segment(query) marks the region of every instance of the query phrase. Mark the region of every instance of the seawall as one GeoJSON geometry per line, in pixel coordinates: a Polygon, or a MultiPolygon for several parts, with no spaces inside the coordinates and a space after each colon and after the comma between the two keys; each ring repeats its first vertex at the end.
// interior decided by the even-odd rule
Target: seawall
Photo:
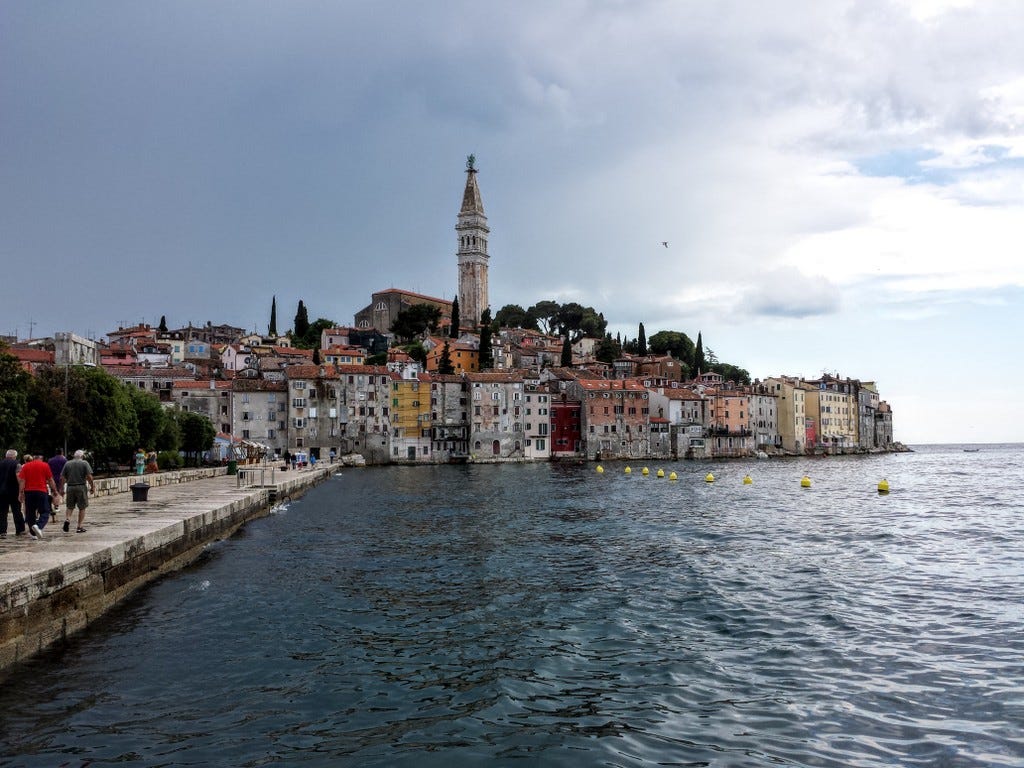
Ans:
{"type": "Polygon", "coordinates": [[[297,472],[275,472],[272,485],[240,486],[238,477],[209,469],[205,476],[184,476],[180,473],[162,473],[145,477],[151,486],[147,501],[134,501],[128,490],[139,478],[118,478],[125,492],[118,492],[109,487],[91,497],[83,534],[75,532],[77,518],[72,519],[69,533],[62,532],[63,507],[45,528],[43,541],[34,541],[30,535],[16,536],[10,519],[7,538],[0,541],[0,674],[14,664],[26,660],[77,633],[146,584],[194,561],[208,544],[231,535],[247,522],[268,513],[272,500],[296,496],[330,476],[334,467],[320,467],[297,472]]]}

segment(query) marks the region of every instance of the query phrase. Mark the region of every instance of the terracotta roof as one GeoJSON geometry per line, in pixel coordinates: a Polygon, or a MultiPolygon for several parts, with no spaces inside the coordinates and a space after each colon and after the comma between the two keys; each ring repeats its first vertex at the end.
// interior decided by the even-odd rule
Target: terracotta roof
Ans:
{"type": "Polygon", "coordinates": [[[678,388],[674,389],[667,389],[662,393],[665,397],[671,400],[677,400],[698,401],[704,399],[698,394],[689,389],[678,388]]]}
{"type": "Polygon", "coordinates": [[[413,297],[421,299],[425,299],[433,302],[450,305],[452,301],[400,289],[392,288],[374,292],[373,296],[376,296],[384,294],[396,294],[413,297]]]}
{"type": "Polygon", "coordinates": [[[523,379],[522,375],[518,372],[492,372],[488,373],[465,373],[466,381],[484,383],[522,383],[523,379]]]}
{"type": "Polygon", "coordinates": [[[287,383],[284,381],[275,381],[264,379],[235,378],[232,382],[232,391],[243,392],[270,391],[287,391],[287,383]]]}
{"type": "MultiPolygon", "coordinates": [[[[189,381],[184,381],[180,380],[172,382],[172,389],[181,389],[201,391],[202,390],[210,390],[210,380],[199,380],[193,379],[189,381]]],[[[233,382],[229,381],[213,380],[215,390],[231,389],[233,382]]]]}
{"type": "Polygon", "coordinates": [[[351,364],[337,365],[338,374],[363,374],[390,375],[391,371],[384,366],[363,365],[351,364]]]}
{"type": "Polygon", "coordinates": [[[291,365],[284,369],[286,374],[289,379],[311,379],[320,377],[322,375],[326,377],[336,378],[338,374],[336,366],[330,363],[324,363],[319,365],[313,364],[301,364],[291,365]]]}
{"type": "Polygon", "coordinates": [[[641,384],[633,380],[592,380],[582,379],[577,382],[583,389],[590,391],[646,391],[646,388],[641,384]]]}

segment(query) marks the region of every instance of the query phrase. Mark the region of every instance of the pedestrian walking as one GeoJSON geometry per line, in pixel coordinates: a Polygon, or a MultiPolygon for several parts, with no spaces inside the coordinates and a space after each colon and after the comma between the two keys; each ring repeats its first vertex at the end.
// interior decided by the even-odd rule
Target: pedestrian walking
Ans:
{"type": "Polygon", "coordinates": [[[25,521],[29,531],[35,539],[39,540],[43,538],[42,530],[45,526],[49,516],[48,491],[59,501],[60,497],[49,466],[40,456],[32,457],[26,454],[26,460],[18,473],[19,487],[19,500],[23,504],[25,521]]]}
{"type": "Polygon", "coordinates": [[[78,508],[77,534],[86,532],[84,525],[89,493],[95,494],[95,485],[91,466],[84,458],[84,451],[78,449],[74,454],[74,458],[65,464],[62,471],[61,484],[65,492],[65,519],[63,523],[63,529],[65,533],[69,532],[71,515],[74,509],[78,508]]]}
{"type": "Polygon", "coordinates": [[[7,517],[9,511],[12,515],[15,529],[15,535],[25,535],[26,527],[19,495],[19,488],[18,473],[20,469],[16,450],[10,449],[3,460],[0,460],[0,515],[0,538],[6,538],[8,527],[7,517]]]}

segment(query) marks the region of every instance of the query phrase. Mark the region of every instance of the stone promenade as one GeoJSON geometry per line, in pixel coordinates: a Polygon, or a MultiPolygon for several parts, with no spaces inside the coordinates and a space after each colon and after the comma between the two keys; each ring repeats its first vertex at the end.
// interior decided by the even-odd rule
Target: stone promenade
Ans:
{"type": "Polygon", "coordinates": [[[231,535],[247,521],[266,514],[273,500],[303,493],[304,489],[328,477],[336,468],[323,466],[303,471],[252,471],[242,467],[243,486],[233,474],[150,487],[147,501],[134,501],[130,492],[91,497],[83,533],[76,533],[77,513],[73,515],[69,533],[62,532],[63,506],[43,531],[44,539],[36,541],[31,535],[15,536],[13,520],[8,519],[8,538],[0,540],[0,670],[31,656],[81,629],[144,584],[164,574],[179,569],[196,558],[208,543],[231,535]]]}

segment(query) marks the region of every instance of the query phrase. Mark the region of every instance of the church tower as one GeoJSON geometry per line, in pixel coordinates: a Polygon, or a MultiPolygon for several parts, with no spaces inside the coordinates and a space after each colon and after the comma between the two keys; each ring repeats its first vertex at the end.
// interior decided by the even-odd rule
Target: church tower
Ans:
{"type": "Polygon", "coordinates": [[[489,307],[488,286],[488,264],[487,241],[489,230],[477,182],[477,173],[474,155],[467,157],[466,169],[467,179],[461,208],[455,228],[458,236],[458,262],[459,278],[458,293],[460,325],[474,327],[479,324],[481,313],[489,307]]]}

